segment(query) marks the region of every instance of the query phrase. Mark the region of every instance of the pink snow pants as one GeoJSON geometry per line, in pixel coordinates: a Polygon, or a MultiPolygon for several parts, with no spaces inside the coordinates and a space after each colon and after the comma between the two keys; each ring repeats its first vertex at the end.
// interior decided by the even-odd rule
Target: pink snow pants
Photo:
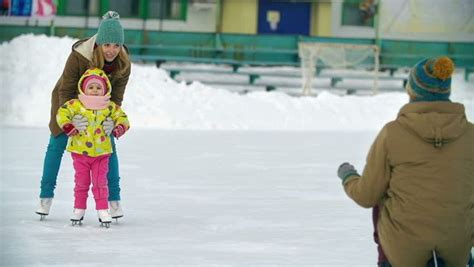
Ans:
{"type": "Polygon", "coordinates": [[[92,182],[92,190],[96,204],[96,210],[108,209],[108,186],[107,177],[110,154],[96,157],[91,157],[74,153],[71,153],[73,161],[73,166],[75,170],[75,182],[74,195],[75,197],[74,208],[81,209],[87,209],[87,203],[88,193],[91,182],[92,182]]]}

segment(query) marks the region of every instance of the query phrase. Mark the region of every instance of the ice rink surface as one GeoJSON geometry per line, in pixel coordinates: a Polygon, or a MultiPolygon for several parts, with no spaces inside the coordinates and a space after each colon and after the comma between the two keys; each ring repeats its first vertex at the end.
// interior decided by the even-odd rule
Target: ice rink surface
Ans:
{"type": "Polygon", "coordinates": [[[69,153],[65,153],[54,200],[50,215],[42,222],[34,212],[38,201],[40,175],[49,132],[39,128],[8,128],[1,131],[1,143],[0,234],[2,238],[0,255],[2,266],[97,266],[105,264],[112,266],[345,266],[375,266],[376,250],[372,240],[371,210],[361,209],[347,197],[336,174],[337,165],[347,159],[361,169],[365,161],[365,155],[376,133],[371,132],[204,131],[133,130],[117,142],[121,169],[122,201],[125,217],[107,229],[99,226],[91,197],[83,226],[71,226],[69,219],[73,206],[73,170],[69,153]]]}

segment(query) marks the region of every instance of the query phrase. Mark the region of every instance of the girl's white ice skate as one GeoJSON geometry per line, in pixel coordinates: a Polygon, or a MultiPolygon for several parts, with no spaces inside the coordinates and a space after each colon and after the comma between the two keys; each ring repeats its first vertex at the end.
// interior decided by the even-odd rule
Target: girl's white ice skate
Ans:
{"type": "Polygon", "coordinates": [[[106,226],[104,227],[109,228],[112,220],[112,218],[107,209],[103,209],[105,210],[97,210],[99,222],[101,223],[101,226],[106,226]]]}
{"type": "Polygon", "coordinates": [[[70,218],[71,222],[73,226],[76,225],[82,225],[82,221],[84,217],[85,213],[85,209],[75,209],[74,208],[73,213],[70,218]]]}
{"type": "Polygon", "coordinates": [[[40,215],[40,219],[41,221],[44,220],[47,215],[49,215],[49,213],[52,203],[52,198],[41,198],[39,204],[37,211],[36,209],[36,214],[40,215]]]}

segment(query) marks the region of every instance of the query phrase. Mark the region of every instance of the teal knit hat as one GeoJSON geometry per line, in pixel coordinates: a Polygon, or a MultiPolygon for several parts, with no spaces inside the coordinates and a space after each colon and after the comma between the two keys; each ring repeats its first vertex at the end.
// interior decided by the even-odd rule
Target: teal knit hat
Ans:
{"type": "Polygon", "coordinates": [[[112,43],[122,45],[124,44],[124,32],[122,27],[119,21],[119,14],[114,11],[108,11],[103,15],[103,19],[100,24],[97,33],[96,44],[100,45],[105,44],[112,43]]]}
{"type": "Polygon", "coordinates": [[[406,87],[408,94],[412,97],[412,101],[448,101],[451,91],[451,76],[454,70],[454,64],[450,58],[444,56],[436,58],[426,59],[419,62],[411,69],[408,82],[406,87]]]}

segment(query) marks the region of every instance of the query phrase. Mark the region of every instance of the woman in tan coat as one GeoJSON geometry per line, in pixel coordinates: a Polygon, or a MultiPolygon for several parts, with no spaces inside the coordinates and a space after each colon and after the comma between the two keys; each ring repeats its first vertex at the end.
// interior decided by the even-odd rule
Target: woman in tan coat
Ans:
{"type": "MultiPolygon", "coordinates": [[[[44,161],[43,173],[41,181],[40,203],[36,213],[40,215],[42,219],[49,214],[61,160],[67,143],[68,137],[58,125],[55,118],[59,107],[67,101],[78,97],[77,85],[80,78],[88,68],[101,68],[107,75],[112,85],[111,101],[121,106],[126,86],[130,75],[131,67],[127,49],[124,45],[124,32],[119,20],[119,14],[113,11],[109,11],[104,15],[99,27],[97,34],[88,39],[78,41],[73,46],[61,76],[52,91],[51,106],[51,114],[49,126],[51,134],[44,161]]],[[[109,187],[109,206],[112,217],[117,218],[122,217],[123,213],[120,204],[120,194],[118,160],[114,142],[112,142],[113,150],[109,163],[108,183],[109,187]]],[[[87,119],[77,114],[73,119],[73,125],[79,130],[84,130],[87,126],[87,119]]],[[[104,131],[109,135],[114,127],[112,119],[108,118],[103,124],[104,131]]]]}
{"type": "Polygon", "coordinates": [[[385,125],[376,138],[369,152],[363,174],[359,175],[353,166],[345,162],[338,168],[338,176],[342,179],[345,191],[360,206],[368,208],[378,205],[381,209],[378,218],[377,229],[381,245],[391,265],[395,267],[423,267],[430,260],[442,259],[447,267],[456,267],[465,266],[470,254],[472,227],[472,200],[474,184],[474,125],[467,121],[463,105],[449,101],[451,78],[454,67],[452,61],[446,57],[422,60],[412,68],[407,86],[410,102],[401,108],[397,118],[385,125]]]}

